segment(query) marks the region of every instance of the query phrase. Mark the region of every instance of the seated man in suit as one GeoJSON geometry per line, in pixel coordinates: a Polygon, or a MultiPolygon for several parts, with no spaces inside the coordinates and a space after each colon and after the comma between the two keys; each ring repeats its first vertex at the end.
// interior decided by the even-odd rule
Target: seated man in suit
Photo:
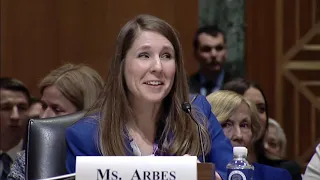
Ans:
{"type": "Polygon", "coordinates": [[[192,93],[199,93],[205,96],[215,91],[220,89],[225,82],[231,80],[233,73],[230,72],[230,68],[226,68],[226,57],[227,53],[226,44],[226,38],[222,30],[215,26],[206,26],[199,28],[195,34],[194,41],[193,40],[194,56],[199,64],[199,68],[200,68],[198,72],[190,76],[189,81],[189,88],[192,93]]]}
{"type": "Polygon", "coordinates": [[[23,147],[23,138],[28,118],[27,113],[29,106],[30,94],[28,90],[23,83],[16,79],[10,78],[0,78],[0,120],[1,124],[0,149],[0,174],[1,180],[6,179],[10,169],[11,164],[16,158],[17,152],[21,151],[23,147]]]}

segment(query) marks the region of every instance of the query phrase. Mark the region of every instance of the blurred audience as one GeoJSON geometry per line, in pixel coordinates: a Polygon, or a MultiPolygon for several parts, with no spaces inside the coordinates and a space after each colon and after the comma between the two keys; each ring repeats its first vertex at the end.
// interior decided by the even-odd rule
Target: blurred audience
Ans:
{"type": "Polygon", "coordinates": [[[25,131],[28,118],[27,113],[30,103],[30,94],[28,90],[24,84],[20,81],[16,79],[7,77],[2,77],[0,80],[0,120],[1,124],[0,131],[1,136],[0,143],[0,176],[1,180],[6,179],[10,169],[11,164],[16,158],[16,154],[23,149],[23,145],[24,131],[25,131]]]}
{"type": "Polygon", "coordinates": [[[266,152],[264,148],[264,138],[269,125],[268,120],[269,120],[268,105],[266,98],[262,89],[257,83],[241,78],[237,78],[225,84],[222,89],[232,91],[244,96],[246,98],[256,105],[258,111],[260,122],[262,126],[262,136],[255,142],[254,149],[255,156],[256,160],[255,161],[259,163],[275,167],[279,167],[288,170],[291,175],[293,180],[301,180],[301,173],[300,166],[294,161],[289,161],[284,159],[278,160],[274,160],[270,159],[266,156],[266,152]]]}
{"type": "MultiPolygon", "coordinates": [[[[241,95],[242,95],[253,103],[255,104],[259,114],[260,123],[262,124],[262,129],[264,135],[266,131],[268,126],[267,120],[269,116],[268,113],[268,105],[263,91],[258,84],[246,80],[242,78],[237,78],[225,84],[222,88],[222,90],[227,90],[235,92],[241,95]]],[[[263,140],[261,137],[260,142],[262,146],[262,140],[263,140]]]]}
{"type": "Polygon", "coordinates": [[[305,173],[303,177],[303,180],[320,180],[320,143],[319,143],[316,148],[315,153],[307,166],[305,173]]]}
{"type": "Polygon", "coordinates": [[[271,118],[269,118],[268,123],[268,129],[264,137],[264,143],[265,153],[266,157],[272,160],[280,160],[285,158],[286,156],[286,144],[287,142],[285,134],[282,128],[278,122],[271,118]]]}
{"type": "MultiPolygon", "coordinates": [[[[28,109],[27,114],[28,117],[26,125],[27,124],[28,124],[30,119],[35,119],[39,118],[40,115],[42,111],[42,104],[41,104],[39,99],[31,96],[30,99],[30,105],[28,109]]],[[[27,145],[28,127],[27,125],[25,128],[25,130],[26,128],[25,133],[23,141],[23,149],[25,149],[27,145]]]]}
{"type": "MultiPolygon", "coordinates": [[[[82,65],[66,64],[50,72],[46,77],[41,80],[39,87],[40,87],[42,110],[40,114],[40,118],[46,118],[59,116],[66,115],[79,111],[86,110],[90,109],[96,102],[104,85],[103,79],[101,77],[97,72],[88,66],[82,65]]],[[[25,157],[26,159],[25,150],[19,153],[15,162],[13,163],[8,179],[17,179],[21,180],[25,179],[25,157]]]]}
{"type": "Polygon", "coordinates": [[[206,26],[199,28],[195,34],[193,42],[194,57],[198,61],[199,65],[199,71],[189,77],[189,85],[191,93],[199,93],[205,96],[221,88],[225,82],[231,80],[232,74],[229,69],[225,67],[226,63],[227,48],[226,47],[226,38],[222,30],[215,26],[206,26]]]}
{"type": "Polygon", "coordinates": [[[35,119],[39,118],[41,113],[42,113],[42,106],[41,102],[38,98],[32,97],[31,96],[30,106],[28,110],[28,115],[29,119],[35,119]]]}
{"type": "Polygon", "coordinates": [[[253,179],[266,180],[275,179],[283,179],[287,180],[291,178],[290,174],[286,170],[265,165],[257,163],[255,160],[255,155],[254,144],[257,140],[261,138],[261,125],[256,107],[254,104],[242,96],[234,92],[221,90],[213,93],[207,96],[207,98],[212,107],[212,111],[216,116],[221,125],[226,136],[230,139],[233,146],[242,146],[248,148],[248,160],[254,167],[254,174],[253,179]]]}
{"type": "Polygon", "coordinates": [[[40,116],[40,118],[44,118],[53,117],[70,114],[77,111],[86,110],[90,108],[97,100],[104,85],[103,79],[101,77],[96,71],[89,67],[84,65],[80,65],[66,64],[53,71],[42,80],[40,84],[41,101],[43,110],[43,112],[40,116]]]}

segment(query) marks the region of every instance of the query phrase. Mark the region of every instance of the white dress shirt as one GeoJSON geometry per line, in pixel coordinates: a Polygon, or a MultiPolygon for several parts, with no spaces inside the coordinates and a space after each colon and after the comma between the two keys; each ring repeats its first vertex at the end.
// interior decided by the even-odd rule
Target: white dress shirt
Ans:
{"type": "Polygon", "coordinates": [[[320,180],[320,144],[317,145],[316,151],[309,163],[306,169],[306,171],[303,177],[303,180],[320,180]]]}

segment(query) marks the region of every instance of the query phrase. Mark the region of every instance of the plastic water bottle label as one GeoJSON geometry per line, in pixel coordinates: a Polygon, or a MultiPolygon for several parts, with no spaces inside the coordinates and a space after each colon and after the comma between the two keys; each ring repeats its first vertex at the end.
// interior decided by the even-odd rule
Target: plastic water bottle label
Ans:
{"type": "Polygon", "coordinates": [[[228,176],[228,180],[251,180],[252,178],[252,170],[248,169],[244,169],[238,170],[228,169],[227,172],[228,176]]]}

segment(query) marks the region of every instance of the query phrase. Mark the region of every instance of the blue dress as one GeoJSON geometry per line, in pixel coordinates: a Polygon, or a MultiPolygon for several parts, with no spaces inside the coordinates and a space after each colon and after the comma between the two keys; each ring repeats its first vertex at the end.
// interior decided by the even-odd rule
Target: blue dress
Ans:
{"type": "MultiPolygon", "coordinates": [[[[72,126],[68,128],[66,132],[67,152],[66,166],[68,173],[75,173],[76,156],[100,156],[102,155],[99,151],[97,142],[100,142],[97,134],[99,126],[99,119],[94,116],[85,117],[72,126]]],[[[209,127],[209,131],[211,139],[211,151],[207,154],[206,158],[206,162],[210,162],[215,164],[217,171],[222,178],[226,180],[226,167],[227,163],[233,159],[233,155],[232,146],[228,138],[225,136],[221,126],[211,111],[211,106],[203,95],[198,95],[196,99],[192,103],[193,108],[195,107],[201,111],[208,119],[209,127]]],[[[133,155],[132,152],[127,152],[127,156],[133,155]]],[[[129,142],[130,141],[126,140],[127,146],[129,147],[129,142]]],[[[202,161],[201,156],[198,160],[202,161]]],[[[192,95],[191,99],[194,97],[192,95]]]]}

